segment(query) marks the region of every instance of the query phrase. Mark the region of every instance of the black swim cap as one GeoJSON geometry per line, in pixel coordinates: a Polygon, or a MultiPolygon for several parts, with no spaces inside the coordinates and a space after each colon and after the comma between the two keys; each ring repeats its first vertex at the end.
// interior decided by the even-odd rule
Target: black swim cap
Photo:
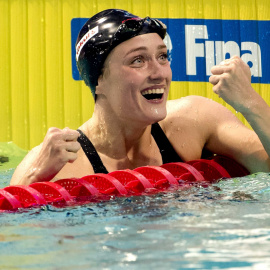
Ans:
{"type": "Polygon", "coordinates": [[[94,97],[97,84],[98,84],[98,79],[101,74],[104,63],[108,55],[112,50],[114,48],[121,43],[136,36],[148,33],[157,33],[163,40],[166,34],[166,26],[158,20],[147,17],[143,19],[126,11],[117,9],[107,9],[95,15],[87,21],[80,31],[76,43],[76,57],[77,65],[80,75],[85,82],[87,86],[89,86],[94,97]]]}

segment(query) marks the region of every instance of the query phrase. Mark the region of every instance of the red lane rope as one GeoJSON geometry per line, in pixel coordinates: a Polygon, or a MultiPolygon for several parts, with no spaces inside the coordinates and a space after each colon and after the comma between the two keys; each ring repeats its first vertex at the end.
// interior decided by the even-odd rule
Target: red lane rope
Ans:
{"type": "Polygon", "coordinates": [[[16,210],[20,208],[34,207],[44,205],[51,204],[59,207],[111,199],[115,196],[126,196],[152,194],[166,190],[170,187],[188,187],[194,183],[203,184],[212,183],[221,178],[240,177],[250,174],[244,167],[228,157],[219,156],[215,156],[211,159],[207,160],[202,159],[190,161],[185,163],[181,162],[171,163],[165,164],[161,166],[145,166],[137,168],[133,170],[128,169],[115,171],[108,174],[97,174],[89,175],[79,178],[62,179],[54,182],[42,182],[34,183],[29,186],[24,186],[20,185],[10,186],[0,189],[0,210],[16,210]]]}

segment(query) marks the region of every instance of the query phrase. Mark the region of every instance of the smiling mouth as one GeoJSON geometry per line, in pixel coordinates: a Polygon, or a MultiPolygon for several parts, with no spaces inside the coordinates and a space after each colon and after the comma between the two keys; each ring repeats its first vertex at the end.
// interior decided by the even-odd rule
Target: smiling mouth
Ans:
{"type": "Polygon", "coordinates": [[[162,89],[151,89],[145,90],[141,92],[142,96],[148,100],[160,100],[163,96],[164,92],[164,88],[160,88],[162,89]]]}

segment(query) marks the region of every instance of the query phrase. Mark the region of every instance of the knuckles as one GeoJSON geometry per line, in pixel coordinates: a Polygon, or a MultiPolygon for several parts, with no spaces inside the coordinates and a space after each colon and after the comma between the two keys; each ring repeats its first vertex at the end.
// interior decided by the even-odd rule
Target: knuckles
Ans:
{"type": "Polygon", "coordinates": [[[50,128],[49,128],[47,132],[46,137],[47,138],[50,140],[52,140],[59,139],[59,137],[61,134],[61,130],[57,128],[53,127],[52,127],[50,128]]]}
{"type": "Polygon", "coordinates": [[[60,131],[60,129],[55,127],[50,127],[47,132],[47,134],[55,133],[60,131]]]}
{"type": "Polygon", "coordinates": [[[228,82],[231,78],[231,74],[227,73],[225,73],[221,75],[220,78],[220,84],[227,84],[228,82]]]}
{"type": "Polygon", "coordinates": [[[61,129],[53,127],[50,127],[47,132],[46,136],[45,136],[48,140],[53,141],[62,140],[60,139],[65,140],[65,137],[71,138],[71,142],[73,139],[75,142],[80,135],[80,133],[76,130],[72,130],[68,128],[61,129]]]}

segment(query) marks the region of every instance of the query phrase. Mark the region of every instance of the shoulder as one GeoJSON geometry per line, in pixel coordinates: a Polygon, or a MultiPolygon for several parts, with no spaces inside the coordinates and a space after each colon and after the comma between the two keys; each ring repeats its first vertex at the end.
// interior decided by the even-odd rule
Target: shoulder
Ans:
{"type": "Polygon", "coordinates": [[[169,100],[167,103],[167,110],[169,115],[178,111],[182,111],[191,112],[191,113],[198,110],[202,111],[206,109],[208,110],[212,107],[214,109],[218,107],[222,107],[222,105],[218,103],[211,99],[205,97],[192,95],[193,96],[189,96],[174,100],[169,100]]]}
{"type": "Polygon", "coordinates": [[[173,137],[176,142],[184,137],[192,138],[192,141],[200,141],[202,146],[211,139],[209,138],[221,137],[225,137],[224,129],[231,130],[228,127],[232,126],[239,127],[238,130],[244,126],[236,116],[228,109],[219,103],[207,98],[199,96],[189,96],[176,100],[168,101],[167,106],[167,115],[165,119],[160,122],[163,129],[168,137],[173,137]]]}
{"type": "Polygon", "coordinates": [[[173,124],[173,123],[178,124],[181,122],[183,125],[183,121],[187,121],[189,124],[193,123],[202,124],[208,122],[212,120],[216,120],[221,121],[222,119],[235,118],[232,112],[225,107],[219,103],[207,98],[200,96],[188,96],[175,100],[171,100],[167,102],[167,117],[162,121],[162,125],[173,124]]]}
{"type": "MultiPolygon", "coordinates": [[[[167,137],[176,151],[183,160],[190,160],[200,158],[202,150],[212,134],[214,133],[214,129],[213,120],[209,121],[210,118],[208,113],[210,107],[211,108],[216,106],[216,102],[200,96],[188,96],[180,99],[168,101],[167,104],[167,115],[165,119],[160,122],[160,124],[167,137]]],[[[214,109],[215,112],[218,109],[214,109]]]]}

